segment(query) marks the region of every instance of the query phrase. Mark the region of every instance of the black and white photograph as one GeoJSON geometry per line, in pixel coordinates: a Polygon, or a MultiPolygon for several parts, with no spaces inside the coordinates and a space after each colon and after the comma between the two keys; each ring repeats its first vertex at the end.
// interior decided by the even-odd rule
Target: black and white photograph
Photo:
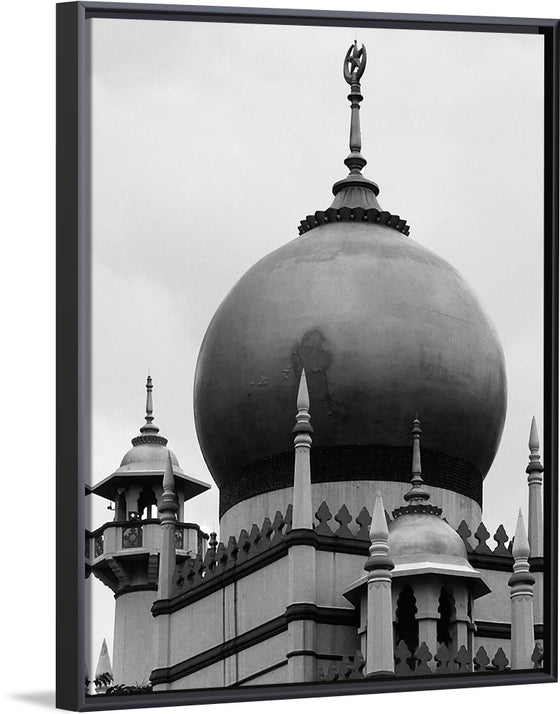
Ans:
{"type": "Polygon", "coordinates": [[[508,676],[514,672],[545,671],[552,645],[546,622],[547,494],[545,365],[544,38],[536,33],[187,21],[92,17],[86,21],[87,218],[90,382],[85,475],[85,689],[88,702],[117,695],[318,683],[327,690],[335,684],[424,678],[508,676]]]}

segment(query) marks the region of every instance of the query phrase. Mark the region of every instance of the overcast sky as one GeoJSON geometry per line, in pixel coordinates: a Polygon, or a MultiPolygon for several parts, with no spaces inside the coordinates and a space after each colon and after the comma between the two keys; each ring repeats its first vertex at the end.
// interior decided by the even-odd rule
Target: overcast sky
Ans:
{"type": "MultiPolygon", "coordinates": [[[[355,36],[355,29],[89,19],[91,95],[92,333],[92,484],[116,469],[143,421],[147,368],[154,379],[155,420],[186,473],[211,483],[196,437],[192,405],[193,378],[198,350],[211,317],[231,287],[255,261],[297,236],[297,224],[308,214],[331,205],[331,183],[347,174],[342,162],[348,152],[349,107],[341,60],[355,36]]],[[[484,485],[484,521],[492,533],[501,521],[512,535],[518,507],[526,511],[527,439],[533,413],[542,425],[542,335],[543,57],[541,36],[359,29],[357,39],[368,47],[368,65],[362,81],[362,134],[367,176],[380,184],[380,206],[407,219],[413,239],[452,262],[474,288],[496,326],[504,348],[508,381],[508,410],[501,447],[484,485]]],[[[104,636],[112,652],[114,597],[92,576],[92,671],[104,636]]],[[[187,505],[186,518],[217,531],[218,497],[216,487],[187,505]]],[[[92,528],[112,519],[105,500],[89,497],[92,528]]]]}

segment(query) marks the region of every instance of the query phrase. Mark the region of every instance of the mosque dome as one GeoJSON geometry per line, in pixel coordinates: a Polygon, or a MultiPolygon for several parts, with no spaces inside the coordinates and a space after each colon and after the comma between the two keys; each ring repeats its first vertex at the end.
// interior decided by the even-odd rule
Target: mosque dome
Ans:
{"type": "MultiPolygon", "coordinates": [[[[420,413],[428,435],[424,443],[425,474],[429,483],[460,492],[481,503],[482,481],[492,463],[501,437],[506,409],[506,381],[503,351],[497,333],[480,302],[459,272],[443,259],[408,237],[406,221],[381,209],[377,201],[378,187],[360,173],[366,162],[360,153],[359,141],[353,135],[346,164],[351,173],[333,186],[334,201],[330,208],[307,217],[300,226],[301,235],[258,261],[234,286],[215,313],[201,346],[195,377],[194,404],[197,433],[204,457],[221,494],[221,512],[250,496],[291,485],[293,470],[293,424],[297,389],[302,367],[307,376],[314,433],[311,453],[313,482],[357,479],[408,480],[410,459],[408,425],[413,414],[420,413]]],[[[352,112],[359,110],[359,83],[351,82],[352,112]]]]}
{"type": "Polygon", "coordinates": [[[389,552],[395,561],[403,560],[410,562],[415,560],[428,561],[430,556],[439,561],[450,558],[467,561],[467,554],[465,544],[457,532],[444,520],[440,516],[421,511],[422,512],[409,512],[400,516],[389,524],[389,552]]]}
{"type": "Polygon", "coordinates": [[[171,460],[174,467],[179,468],[179,464],[176,455],[167,447],[161,443],[152,443],[140,443],[133,446],[124,456],[117,472],[136,471],[164,471],[168,453],[171,457],[171,460]]]}

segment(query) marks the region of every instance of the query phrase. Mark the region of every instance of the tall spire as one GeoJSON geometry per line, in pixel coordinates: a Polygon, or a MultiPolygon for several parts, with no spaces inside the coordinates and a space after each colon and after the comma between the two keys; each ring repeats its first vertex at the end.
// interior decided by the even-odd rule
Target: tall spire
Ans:
{"type": "Polygon", "coordinates": [[[359,47],[355,40],[347,52],[344,60],[343,69],[344,79],[350,86],[350,92],[348,96],[351,108],[350,137],[349,143],[350,153],[344,162],[350,171],[347,177],[335,183],[332,190],[335,198],[330,208],[348,207],[353,208],[360,207],[366,209],[374,208],[381,210],[376,198],[379,192],[379,187],[372,181],[364,177],[361,172],[367,163],[361,152],[362,146],[360,120],[360,104],[363,100],[360,80],[365,70],[367,59],[367,54],[365,46],[359,47]]]}
{"type": "Polygon", "coordinates": [[[528,527],[528,535],[532,557],[543,557],[543,545],[544,531],[542,501],[543,467],[540,460],[540,445],[535,416],[533,416],[531,424],[529,442],[528,446],[530,451],[529,459],[529,463],[526,469],[529,492],[528,527]]]}
{"type": "Polygon", "coordinates": [[[429,500],[430,494],[424,487],[424,482],[421,475],[421,464],[420,441],[420,436],[422,432],[418,418],[416,417],[413,422],[412,434],[413,438],[412,453],[412,476],[411,480],[412,488],[404,496],[404,500],[408,502],[417,502],[429,500]]]}
{"type": "Polygon", "coordinates": [[[295,459],[294,468],[292,529],[300,528],[313,529],[313,518],[311,484],[310,451],[313,429],[310,423],[310,415],[309,411],[310,403],[305,370],[302,369],[298,390],[296,423],[293,430],[294,436],[295,459]]]}
{"type": "Polygon", "coordinates": [[[159,427],[154,424],[153,409],[153,399],[152,395],[153,387],[153,383],[150,374],[148,374],[146,384],[146,405],[145,424],[140,427],[140,435],[132,439],[132,445],[136,445],[149,442],[156,443],[167,446],[167,439],[159,434],[159,427]]]}

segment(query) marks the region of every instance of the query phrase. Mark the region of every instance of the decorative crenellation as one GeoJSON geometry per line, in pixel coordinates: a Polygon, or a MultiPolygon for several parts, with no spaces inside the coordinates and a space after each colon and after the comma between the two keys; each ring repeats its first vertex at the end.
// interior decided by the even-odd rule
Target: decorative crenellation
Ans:
{"type": "MultiPolygon", "coordinates": [[[[284,516],[279,510],[273,519],[265,518],[261,526],[254,524],[249,531],[243,529],[237,538],[231,536],[227,543],[219,542],[214,538],[203,557],[200,553],[177,566],[173,580],[174,584],[174,596],[191,590],[206,582],[211,578],[227,571],[269,549],[283,540],[292,527],[292,506],[289,505],[284,516]]],[[[334,515],[324,500],[315,513],[314,533],[322,540],[332,539],[334,548],[337,540],[346,541],[347,547],[352,547],[348,541],[352,541],[367,554],[370,542],[369,531],[372,519],[368,510],[364,505],[355,518],[350,513],[348,507],[343,503],[334,515]]],[[[477,543],[474,547],[469,539],[473,536],[466,522],[462,521],[456,530],[465,543],[468,554],[488,556],[513,560],[511,552],[512,543],[502,524],[498,527],[493,537],[496,543],[493,549],[487,545],[490,534],[483,523],[480,523],[474,534],[477,543]]],[[[393,521],[386,510],[385,515],[388,525],[393,521]]],[[[418,504],[418,507],[430,507],[426,504],[418,504]]]]}
{"type": "Polygon", "coordinates": [[[354,655],[350,655],[342,656],[341,660],[335,663],[331,663],[325,668],[319,667],[319,676],[322,681],[353,680],[364,678],[364,670],[366,663],[361,652],[357,651],[354,655]]]}
{"type": "MultiPolygon", "coordinates": [[[[441,643],[435,655],[431,653],[425,642],[420,643],[413,654],[402,639],[396,647],[394,653],[395,667],[394,671],[396,676],[414,676],[489,672],[508,671],[512,669],[510,662],[503,649],[499,647],[491,659],[484,647],[480,646],[472,658],[465,646],[455,650],[441,643]]],[[[319,671],[320,676],[323,681],[333,681],[347,679],[359,679],[364,677],[364,669],[365,663],[361,652],[357,652],[355,656],[343,656],[339,662],[331,663],[325,668],[319,671]]],[[[535,670],[543,669],[543,650],[537,642],[531,659],[535,670]]]]}
{"type": "Polygon", "coordinates": [[[468,553],[472,553],[484,556],[484,555],[512,559],[511,548],[512,550],[513,539],[510,539],[503,525],[500,524],[493,536],[496,546],[492,549],[487,543],[491,535],[483,522],[480,523],[473,534],[467,523],[463,520],[456,530],[465,544],[468,553]],[[478,543],[473,547],[472,543],[469,539],[473,536],[478,543]]]}
{"type": "Polygon", "coordinates": [[[219,542],[216,547],[208,548],[204,557],[199,554],[194,558],[189,558],[181,565],[176,566],[172,582],[173,588],[172,597],[189,591],[230,570],[250,559],[270,549],[282,541],[291,528],[292,512],[292,505],[287,508],[285,516],[279,510],[272,521],[266,516],[260,528],[255,523],[249,532],[243,529],[237,539],[232,535],[226,544],[219,542]]]}
{"type": "Polygon", "coordinates": [[[410,227],[404,219],[387,211],[383,211],[373,208],[366,209],[361,207],[347,208],[349,207],[333,208],[331,207],[324,211],[317,211],[313,214],[308,216],[300,222],[298,229],[299,234],[302,235],[316,227],[329,223],[344,222],[363,222],[376,223],[393,228],[405,235],[409,235],[410,227]]]}

